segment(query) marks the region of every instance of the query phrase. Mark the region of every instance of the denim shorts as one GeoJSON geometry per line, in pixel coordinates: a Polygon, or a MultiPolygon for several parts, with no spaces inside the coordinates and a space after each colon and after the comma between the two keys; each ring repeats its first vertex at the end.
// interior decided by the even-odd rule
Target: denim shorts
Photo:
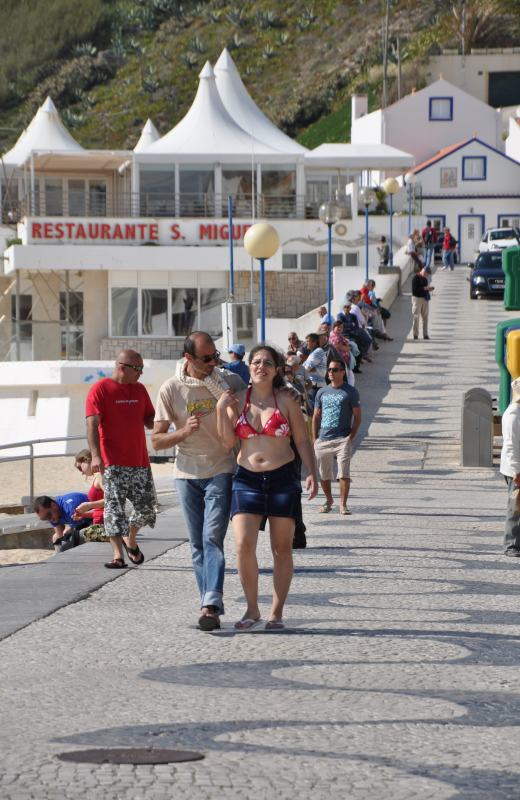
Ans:
{"type": "Polygon", "coordinates": [[[299,518],[300,510],[301,483],[294,460],[275,470],[263,472],[255,472],[239,466],[234,474],[232,488],[231,519],[236,514],[243,513],[269,517],[299,518]]]}

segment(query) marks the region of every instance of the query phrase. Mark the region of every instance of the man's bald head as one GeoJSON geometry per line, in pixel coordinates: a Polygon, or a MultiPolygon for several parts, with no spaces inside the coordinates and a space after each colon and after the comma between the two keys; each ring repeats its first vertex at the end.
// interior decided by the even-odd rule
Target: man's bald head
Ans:
{"type": "Polygon", "coordinates": [[[201,348],[204,348],[209,345],[214,345],[213,339],[208,333],[201,331],[194,331],[186,337],[184,344],[184,354],[186,355],[197,356],[201,348]]]}
{"type": "Polygon", "coordinates": [[[141,355],[133,349],[125,349],[120,352],[115,363],[115,368],[113,376],[114,380],[120,383],[136,383],[141,376],[143,369],[143,360],[141,355]]]}

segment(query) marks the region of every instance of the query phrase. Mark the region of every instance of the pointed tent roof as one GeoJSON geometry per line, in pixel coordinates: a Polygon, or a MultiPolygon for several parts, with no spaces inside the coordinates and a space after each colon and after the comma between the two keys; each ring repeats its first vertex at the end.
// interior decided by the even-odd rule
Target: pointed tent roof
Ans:
{"type": "Polygon", "coordinates": [[[134,152],[138,153],[144,150],[160,138],[160,134],[151,119],[149,118],[143,128],[140,138],[134,148],[134,152]]]}
{"type": "Polygon", "coordinates": [[[51,98],[47,97],[36,113],[29,125],[22,133],[11,150],[3,156],[4,163],[13,166],[20,166],[27,160],[31,153],[36,151],[66,152],[85,152],[83,147],[73,138],[66,128],[51,98]]]}
{"type": "Polygon", "coordinates": [[[227,49],[225,47],[215,65],[216,85],[224,106],[236,123],[246,131],[270,146],[287,154],[303,154],[308,150],[293,140],[274,125],[258,107],[249,94],[242,80],[235,64],[227,49]]]}
{"type": "Polygon", "coordinates": [[[241,163],[251,158],[252,154],[256,157],[265,157],[272,161],[282,161],[282,153],[250,135],[234,121],[224,106],[216,86],[215,75],[211,64],[207,61],[199,76],[199,86],[194,100],[186,115],[172,130],[140,152],[140,156],[174,155],[178,157],[201,162],[213,161],[217,158],[224,157],[227,162],[241,163]]]}

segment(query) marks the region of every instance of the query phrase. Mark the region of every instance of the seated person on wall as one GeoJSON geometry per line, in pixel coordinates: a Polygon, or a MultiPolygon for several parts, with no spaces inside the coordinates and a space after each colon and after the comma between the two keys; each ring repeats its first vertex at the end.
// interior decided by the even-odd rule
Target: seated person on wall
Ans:
{"type": "Polygon", "coordinates": [[[85,542],[84,538],[80,532],[82,528],[92,525],[92,518],[74,519],[74,513],[77,507],[82,503],[88,502],[88,497],[85,493],[73,492],[52,498],[48,496],[38,496],[34,502],[34,510],[40,520],[49,522],[55,529],[52,539],[56,552],[62,552],[85,542]]]}
{"type": "Polygon", "coordinates": [[[380,262],[380,266],[387,266],[389,261],[390,249],[385,236],[381,236],[380,243],[377,247],[377,251],[379,255],[380,262]]]}
{"type": "Polygon", "coordinates": [[[314,399],[319,388],[325,385],[325,380],[327,369],[327,356],[324,350],[319,346],[320,339],[318,333],[311,333],[306,336],[306,346],[310,350],[310,354],[305,361],[305,371],[306,377],[311,383],[311,387],[308,394],[309,403],[312,410],[314,406],[314,399]]]}

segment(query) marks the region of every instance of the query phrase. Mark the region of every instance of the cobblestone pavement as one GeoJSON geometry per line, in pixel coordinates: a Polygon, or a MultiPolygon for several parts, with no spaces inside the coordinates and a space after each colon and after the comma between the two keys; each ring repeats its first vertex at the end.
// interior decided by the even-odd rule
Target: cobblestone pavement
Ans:
{"type": "MultiPolygon", "coordinates": [[[[370,427],[353,461],[352,518],[318,514],[319,498],[306,507],[309,549],[295,552],[296,572],[286,616],[287,633],[234,634],[232,624],[244,610],[230,535],[227,542],[226,621],[222,633],[204,634],[195,629],[196,599],[188,549],[184,544],[109,583],[88,597],[28,626],[0,643],[3,669],[0,796],[6,800],[205,798],[233,800],[351,798],[500,800],[519,797],[520,697],[516,687],[520,657],[517,562],[501,556],[501,530],[505,491],[498,475],[491,470],[461,470],[457,465],[461,391],[466,386],[497,384],[492,360],[494,324],[506,314],[498,303],[470,303],[463,268],[434,276],[439,295],[432,303],[431,342],[396,341],[378,354],[378,364],[365,371],[360,387],[370,427]],[[65,750],[133,745],[201,750],[204,761],[165,766],[74,765],[57,761],[56,754],[65,750]]],[[[267,537],[260,542],[262,609],[267,613],[271,577],[267,537]]],[[[403,296],[394,307],[392,333],[408,333],[409,297],[403,296]]],[[[176,523],[177,509],[166,511],[176,523]]]]}

